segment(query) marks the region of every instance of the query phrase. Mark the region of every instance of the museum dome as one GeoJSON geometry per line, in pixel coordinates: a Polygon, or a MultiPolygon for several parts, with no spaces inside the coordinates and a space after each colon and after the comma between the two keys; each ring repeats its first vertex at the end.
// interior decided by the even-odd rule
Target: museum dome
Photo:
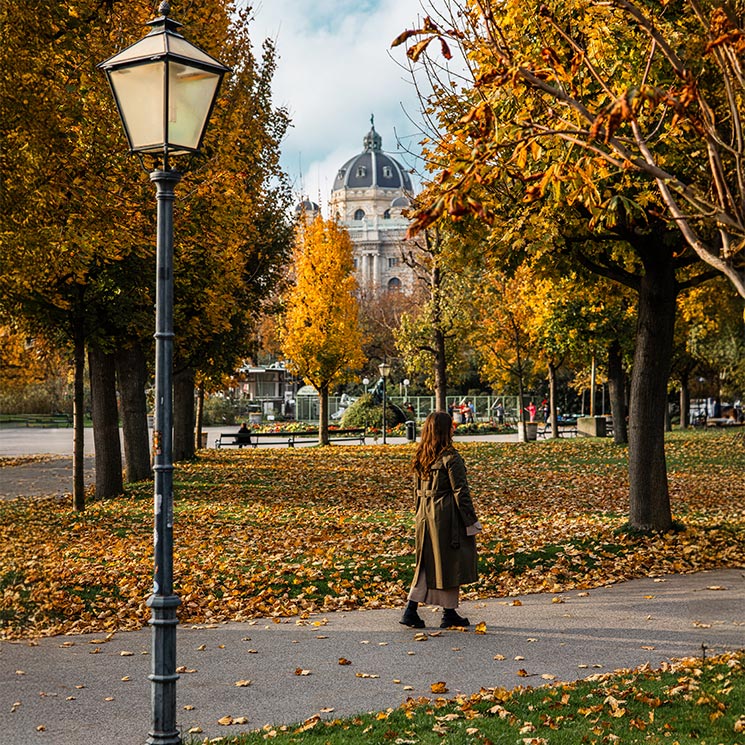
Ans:
{"type": "Polygon", "coordinates": [[[363,140],[363,152],[347,161],[339,170],[334,181],[333,188],[334,192],[346,189],[367,189],[372,188],[395,189],[412,192],[412,185],[410,176],[401,164],[393,158],[382,151],[382,138],[374,127],[374,122],[371,118],[371,129],[365,136],[363,140]]]}
{"type": "Polygon", "coordinates": [[[295,206],[295,216],[297,220],[301,220],[306,224],[312,223],[320,214],[320,208],[318,204],[310,200],[306,197],[295,206]]]}
{"type": "Polygon", "coordinates": [[[306,213],[305,214],[314,216],[320,212],[320,208],[317,203],[313,202],[306,198],[302,201],[296,205],[295,210],[296,214],[306,213]]]}

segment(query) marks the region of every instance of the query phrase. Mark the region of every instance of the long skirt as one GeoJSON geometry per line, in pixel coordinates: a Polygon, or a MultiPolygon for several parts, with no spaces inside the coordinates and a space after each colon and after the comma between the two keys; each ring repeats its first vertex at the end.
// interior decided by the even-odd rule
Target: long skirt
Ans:
{"type": "Polygon", "coordinates": [[[420,571],[418,581],[410,589],[408,600],[421,603],[452,609],[456,608],[459,603],[459,587],[449,588],[444,589],[430,588],[427,586],[426,571],[420,571]]]}

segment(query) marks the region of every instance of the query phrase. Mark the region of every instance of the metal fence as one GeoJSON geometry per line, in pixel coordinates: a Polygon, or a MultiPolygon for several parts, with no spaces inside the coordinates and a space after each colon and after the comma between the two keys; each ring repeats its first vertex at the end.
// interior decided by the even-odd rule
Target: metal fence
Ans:
{"type": "MultiPolygon", "coordinates": [[[[488,422],[497,419],[496,410],[499,403],[504,407],[504,422],[514,422],[518,420],[518,396],[496,396],[447,396],[445,405],[457,407],[469,401],[473,403],[475,411],[474,418],[475,422],[488,422]]],[[[435,396],[388,396],[388,401],[403,408],[404,404],[410,404],[414,410],[417,420],[422,420],[435,409],[435,396]]],[[[314,396],[302,397],[297,398],[296,419],[300,421],[317,422],[319,417],[318,410],[318,397],[314,396]]],[[[329,411],[332,419],[339,419],[348,401],[339,396],[329,396],[329,411]]]]}

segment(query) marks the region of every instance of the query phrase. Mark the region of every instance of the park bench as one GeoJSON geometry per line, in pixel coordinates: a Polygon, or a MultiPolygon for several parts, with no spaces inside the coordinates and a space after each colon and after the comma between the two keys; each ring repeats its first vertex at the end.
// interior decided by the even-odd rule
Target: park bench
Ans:
{"type": "MultiPolygon", "coordinates": [[[[558,425],[558,437],[564,437],[570,435],[577,436],[577,421],[573,418],[559,418],[558,425]]],[[[538,428],[538,437],[550,437],[552,432],[551,426],[551,422],[546,422],[543,426],[538,428]]]]}
{"type": "Polygon", "coordinates": [[[61,427],[68,427],[72,425],[72,417],[65,414],[39,415],[20,415],[7,415],[0,417],[0,424],[5,424],[11,426],[40,427],[54,428],[61,427]]]}
{"type": "Polygon", "coordinates": [[[246,433],[235,432],[231,433],[221,433],[219,437],[215,442],[215,447],[217,448],[235,446],[241,448],[253,445],[252,437],[252,433],[246,433]]]}
{"type": "Polygon", "coordinates": [[[706,422],[706,427],[726,427],[739,426],[739,424],[734,418],[728,417],[707,417],[706,422]]]}
{"type": "MultiPolygon", "coordinates": [[[[276,444],[283,442],[289,447],[295,447],[296,443],[318,441],[318,430],[293,432],[289,431],[238,433],[221,433],[219,438],[215,442],[215,448],[234,446],[243,447],[250,446],[254,448],[264,445],[276,444]]],[[[365,445],[366,430],[362,428],[339,429],[329,430],[329,442],[358,442],[365,445]]]]}
{"type": "MultiPolygon", "coordinates": [[[[329,442],[359,442],[359,444],[365,444],[366,428],[346,428],[344,429],[329,429],[329,442]]],[[[292,446],[294,446],[294,442],[313,439],[317,441],[318,437],[318,430],[315,431],[294,433],[295,437],[292,446]]]]}

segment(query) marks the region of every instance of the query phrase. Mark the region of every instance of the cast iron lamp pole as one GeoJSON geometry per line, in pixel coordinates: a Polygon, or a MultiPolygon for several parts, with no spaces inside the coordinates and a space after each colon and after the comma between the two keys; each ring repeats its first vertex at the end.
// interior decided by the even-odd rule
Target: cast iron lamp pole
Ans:
{"type": "Polygon", "coordinates": [[[147,745],[177,745],[182,742],[176,721],[176,644],[177,608],[180,602],[173,589],[173,473],[172,450],[173,428],[173,206],[176,186],[182,174],[169,168],[169,156],[198,153],[223,76],[231,70],[185,39],[178,31],[182,24],[168,17],[170,9],[168,2],[162,2],[159,9],[161,16],[148,23],[153,28],[147,36],[99,65],[106,73],[127,136],[130,152],[160,158],[163,166],[152,171],[149,177],[156,187],[157,213],[155,361],[155,411],[153,437],[154,505],[154,571],[153,592],[147,603],[151,610],[152,643],[151,692],[151,726],[147,745]]]}
{"type": "Polygon", "coordinates": [[[386,445],[387,427],[387,399],[386,382],[391,369],[390,365],[385,361],[379,365],[379,371],[383,381],[383,444],[386,445]]]}

